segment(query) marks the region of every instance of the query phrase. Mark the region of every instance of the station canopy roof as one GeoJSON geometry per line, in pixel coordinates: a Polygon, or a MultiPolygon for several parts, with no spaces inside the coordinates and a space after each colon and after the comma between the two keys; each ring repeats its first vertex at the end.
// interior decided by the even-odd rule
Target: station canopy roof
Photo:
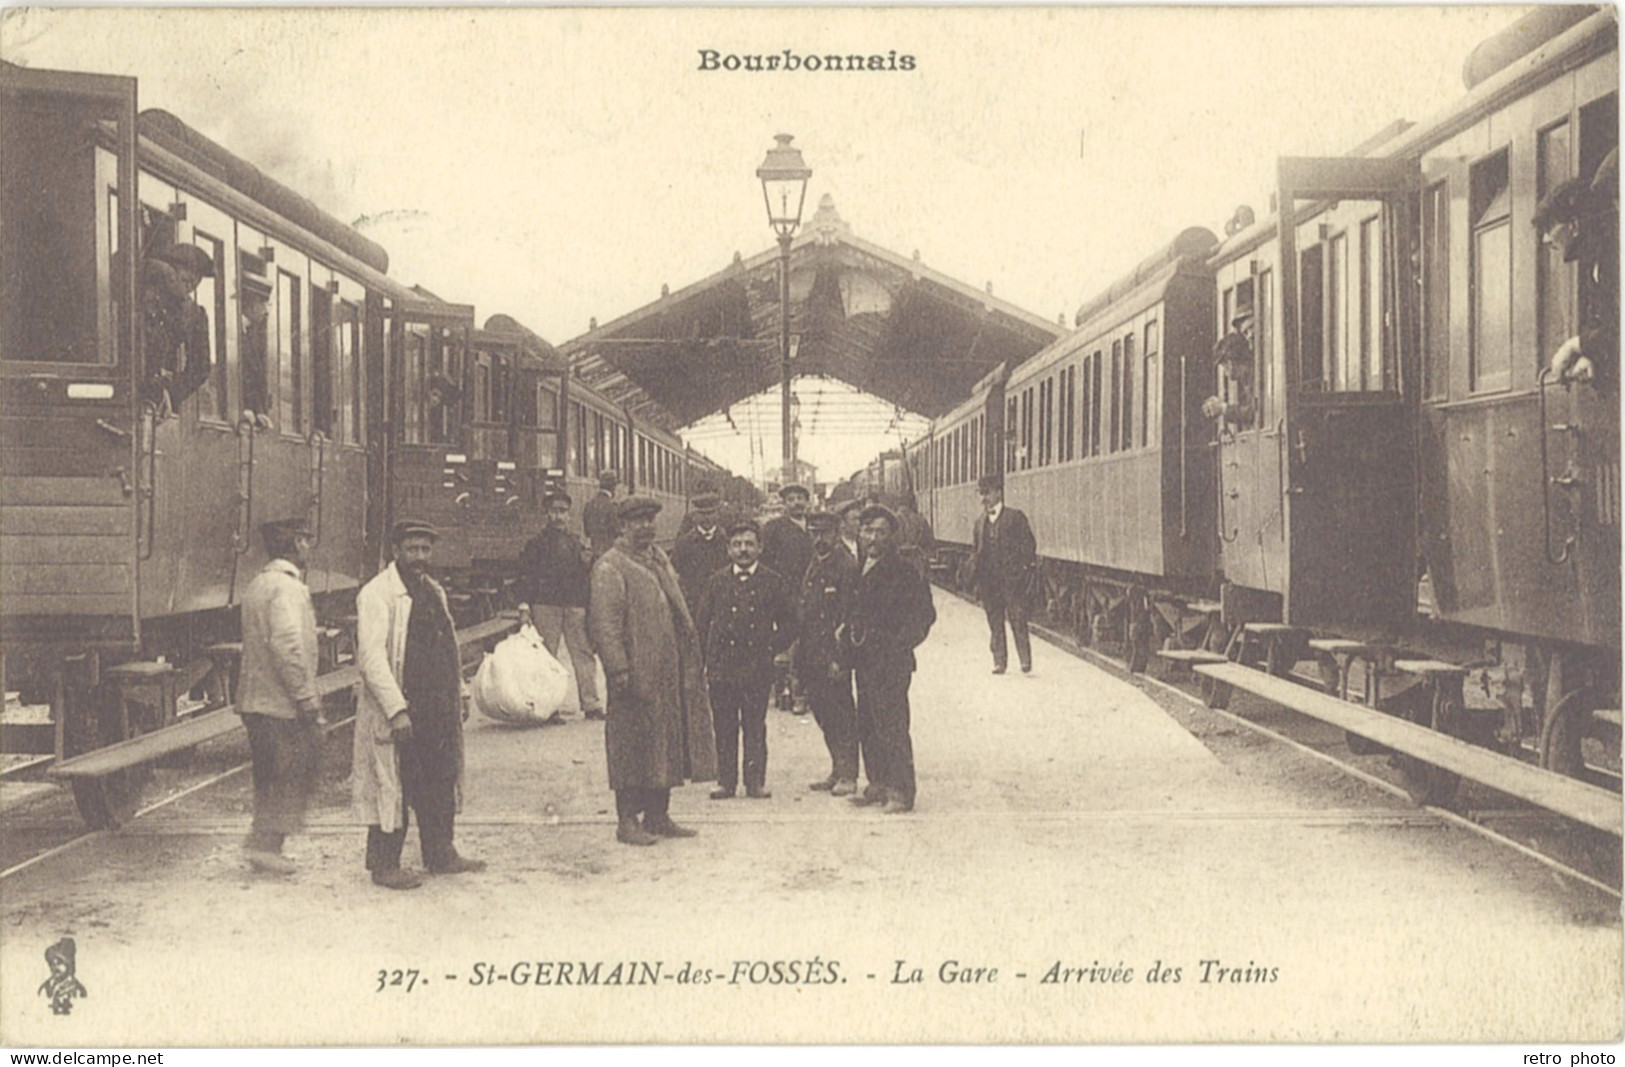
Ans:
{"type": "MultiPolygon", "coordinates": [[[[831,377],[911,412],[935,418],[965,400],[975,383],[999,363],[1017,364],[1061,336],[1065,328],[924,266],[917,257],[901,256],[854,236],[827,194],[790,249],[792,372],[796,377],[831,377]]],[[[636,413],[674,431],[773,387],[780,381],[779,251],[776,247],[746,260],[737,255],[730,267],[559,345],[580,379],[636,413]]]]}

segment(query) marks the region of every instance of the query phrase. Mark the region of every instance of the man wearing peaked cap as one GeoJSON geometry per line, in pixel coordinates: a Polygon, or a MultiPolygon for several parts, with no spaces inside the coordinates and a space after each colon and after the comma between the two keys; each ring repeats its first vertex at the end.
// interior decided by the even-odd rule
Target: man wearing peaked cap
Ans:
{"type": "Polygon", "coordinates": [[[613,470],[603,470],[599,477],[599,491],[585,504],[583,512],[583,530],[596,559],[607,551],[614,542],[620,531],[620,520],[615,499],[615,491],[619,481],[618,473],[613,470]]]}
{"type": "Polygon", "coordinates": [[[586,719],[602,719],[604,714],[596,683],[597,666],[586,630],[586,615],[590,586],[591,553],[583,542],[568,526],[572,498],[557,487],[544,495],[545,524],[522,548],[519,561],[522,618],[528,618],[555,658],[567,647],[577,684],[580,709],[586,719]]]}
{"type": "Polygon", "coordinates": [[[318,780],[320,745],[320,699],[315,688],[318,646],[315,612],[303,575],[314,538],[307,522],[300,517],[267,522],[259,528],[269,560],[245,591],[241,611],[243,651],[236,701],[249,739],[254,787],[254,819],[243,846],[244,857],[254,869],[280,874],[292,873],[295,865],[281,853],[286,836],[303,829],[306,806],[318,780]]]}
{"type": "MultiPolygon", "coordinates": [[[[784,504],[785,513],[765,524],[761,533],[761,563],[780,574],[792,588],[798,589],[811,559],[812,541],[805,522],[811,494],[803,485],[788,484],[780,488],[779,495],[784,504]]],[[[799,678],[794,674],[793,663],[788,666],[788,692],[781,689],[778,704],[784,710],[805,712],[805,700],[799,678]]]]}
{"type": "Polygon", "coordinates": [[[630,497],[619,502],[617,509],[617,517],[621,523],[636,519],[655,516],[663,509],[663,505],[658,501],[647,497],[630,497]]]}
{"type": "Polygon", "coordinates": [[[375,884],[390,889],[415,888],[422,880],[399,866],[412,812],[417,815],[424,866],[433,874],[452,874],[484,870],[485,862],[460,856],[453,843],[463,770],[463,729],[468,694],[462,679],[460,653],[444,589],[427,573],[438,531],[427,521],[403,518],[392,529],[395,559],[358,592],[357,665],[364,680],[354,728],[352,782],[355,811],[368,826],[366,865],[375,884]]]}
{"type": "Polygon", "coordinates": [[[740,739],[743,734],[743,775],[747,796],[758,799],[771,796],[765,785],[767,754],[765,717],[774,675],[775,658],[788,650],[795,635],[794,593],[789,583],[760,560],[760,526],[748,518],[732,523],[728,529],[730,565],[714,574],[709,580],[695,617],[703,648],[718,760],[718,786],[711,799],[728,799],[736,793],[740,771],[740,739]]]}
{"type": "Polygon", "coordinates": [[[930,587],[898,553],[895,540],[899,524],[896,515],[883,505],[870,505],[861,512],[861,534],[866,555],[841,637],[844,662],[855,668],[857,726],[863,760],[870,781],[862,794],[848,798],[859,806],[884,802],[886,814],[912,811],[915,801],[915,778],[908,693],[916,664],[914,649],[925,639],[936,619],[930,587]]]}
{"type": "Polygon", "coordinates": [[[588,622],[593,645],[604,666],[608,687],[605,745],[609,784],[616,797],[618,842],[636,846],[655,845],[663,838],[692,837],[695,832],[677,825],[668,814],[672,788],[687,781],[713,778],[717,766],[698,635],[675,570],[655,541],[656,502],[643,497],[622,504],[622,530],[615,543],[593,564],[588,622]]]}
{"type": "Polygon", "coordinates": [[[812,558],[798,592],[799,633],[795,654],[797,672],[806,690],[808,703],[824,737],[831,760],[831,770],[825,778],[810,784],[810,789],[847,797],[855,792],[859,766],[859,746],[851,667],[843,662],[838,635],[845,622],[859,574],[857,561],[840,542],[840,517],[831,512],[817,512],[807,516],[814,543],[812,558]]]}
{"type": "Polygon", "coordinates": [[[697,607],[710,576],[728,564],[728,542],[723,520],[723,509],[720,495],[713,492],[703,492],[694,497],[670,556],[672,565],[677,571],[685,600],[693,607],[697,607]]]}
{"type": "Polygon", "coordinates": [[[204,277],[213,277],[215,270],[212,258],[200,248],[190,244],[168,244],[149,251],[142,262],[140,300],[147,374],[146,399],[157,406],[160,416],[168,417],[209,378],[213,365],[207,312],[193,302],[192,294],[204,277]]]}

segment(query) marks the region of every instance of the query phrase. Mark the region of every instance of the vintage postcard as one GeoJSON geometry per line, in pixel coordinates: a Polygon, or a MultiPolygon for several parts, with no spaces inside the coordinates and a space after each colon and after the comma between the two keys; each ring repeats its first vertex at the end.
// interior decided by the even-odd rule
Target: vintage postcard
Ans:
{"type": "Polygon", "coordinates": [[[0,1044],[20,1048],[794,1044],[1617,1044],[1622,1036],[1617,8],[1609,7],[1120,7],[338,9],[10,8],[0,13],[0,768],[0,1044]]]}

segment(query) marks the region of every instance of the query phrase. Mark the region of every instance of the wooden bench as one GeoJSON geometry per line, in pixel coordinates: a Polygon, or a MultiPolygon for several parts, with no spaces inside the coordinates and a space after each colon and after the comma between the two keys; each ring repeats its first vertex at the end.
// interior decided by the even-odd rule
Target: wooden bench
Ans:
{"type": "Polygon", "coordinates": [[[1248,691],[1282,706],[1368,738],[1379,745],[1498,790],[1617,837],[1622,836],[1621,796],[1577,779],[1560,776],[1403,719],[1365,708],[1238,664],[1197,665],[1194,670],[1221,683],[1248,691]]]}

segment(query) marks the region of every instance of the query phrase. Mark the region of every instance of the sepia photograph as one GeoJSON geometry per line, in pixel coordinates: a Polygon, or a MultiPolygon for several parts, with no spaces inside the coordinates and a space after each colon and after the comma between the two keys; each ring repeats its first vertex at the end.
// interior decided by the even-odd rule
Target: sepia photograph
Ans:
{"type": "Polygon", "coordinates": [[[1090,1045],[1143,1047],[1394,1046],[1560,1048],[1567,1064],[1611,1063],[1624,1034],[1617,6],[1128,7],[3,8],[0,25],[0,1047],[57,1050],[664,1046],[1090,1045]]]}

